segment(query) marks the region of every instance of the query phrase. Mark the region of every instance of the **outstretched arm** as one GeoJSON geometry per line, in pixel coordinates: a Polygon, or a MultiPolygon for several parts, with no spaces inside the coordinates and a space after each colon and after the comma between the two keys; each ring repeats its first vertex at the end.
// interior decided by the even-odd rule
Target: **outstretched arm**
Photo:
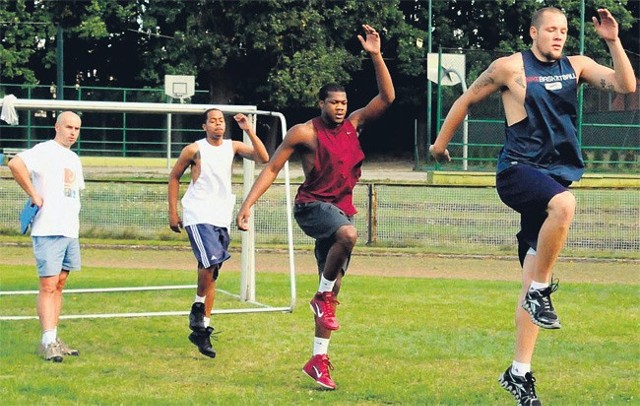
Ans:
{"type": "Polygon", "coordinates": [[[447,146],[453,137],[458,127],[460,126],[472,105],[486,98],[501,88],[505,82],[508,74],[508,63],[504,57],[493,62],[459,98],[455,101],[445,119],[435,142],[428,149],[436,161],[441,162],[447,162],[451,160],[447,146]]]}
{"type": "Polygon", "coordinates": [[[294,152],[296,147],[304,136],[304,124],[298,124],[290,129],[270,160],[260,173],[247,196],[244,200],[237,214],[236,222],[238,229],[245,231],[248,229],[248,222],[251,215],[251,209],[256,202],[266,191],[273,183],[281,169],[294,152]]]}
{"type": "Polygon", "coordinates": [[[357,129],[368,121],[380,117],[389,107],[395,99],[395,92],[392,80],[389,72],[381,53],[380,36],[378,32],[371,26],[364,24],[363,27],[366,34],[366,39],[359,35],[358,38],[364,50],[370,54],[373,63],[376,76],[377,85],[379,93],[364,107],[353,112],[349,117],[349,119],[357,129]]]}
{"type": "Polygon", "coordinates": [[[582,81],[586,82],[593,86],[602,90],[613,91],[620,93],[630,93],[635,91],[636,87],[636,80],[631,63],[623,48],[620,40],[618,36],[618,23],[607,9],[598,9],[600,20],[593,16],[593,22],[597,33],[606,42],[613,61],[613,69],[599,64],[594,61],[590,58],[583,56],[574,57],[572,63],[575,61],[580,70],[579,74],[582,81]]]}
{"type": "Polygon", "coordinates": [[[244,158],[252,160],[261,163],[266,163],[269,159],[268,153],[262,141],[258,137],[251,126],[251,124],[248,119],[244,114],[240,113],[233,117],[243,131],[246,132],[253,146],[249,146],[242,142],[234,142],[234,151],[244,158]]]}

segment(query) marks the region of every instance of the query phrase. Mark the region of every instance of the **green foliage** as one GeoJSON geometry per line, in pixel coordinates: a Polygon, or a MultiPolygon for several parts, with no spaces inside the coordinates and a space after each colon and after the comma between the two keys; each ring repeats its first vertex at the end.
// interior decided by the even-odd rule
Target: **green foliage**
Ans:
{"type": "MultiPolygon", "coordinates": [[[[183,1],[116,0],[54,1],[0,0],[0,53],[2,81],[13,83],[53,83],[56,78],[56,30],[59,25],[65,32],[65,84],[136,87],[163,85],[165,74],[195,75],[198,89],[209,89],[211,102],[264,105],[272,109],[316,106],[315,94],[322,83],[336,81],[361,92],[360,98],[367,101],[371,94],[362,90],[372,88],[368,62],[356,37],[363,23],[372,24],[382,35],[382,51],[393,76],[398,95],[397,104],[424,113],[426,84],[425,61],[428,39],[428,1],[372,0],[349,0],[183,1]]],[[[529,21],[533,12],[541,6],[553,5],[566,10],[571,30],[566,53],[579,53],[580,0],[472,0],[432,0],[433,31],[431,39],[434,53],[440,47],[450,50],[484,50],[486,54],[476,53],[467,70],[470,84],[495,56],[524,50],[529,44],[529,21]]],[[[587,55],[605,63],[609,60],[607,48],[595,34],[591,21],[597,7],[608,7],[620,24],[620,36],[625,47],[638,46],[637,26],[632,13],[639,5],[627,0],[586,0],[584,47],[587,55]]]]}
{"type": "Polygon", "coordinates": [[[37,63],[37,56],[43,55],[42,47],[50,35],[54,32],[54,28],[45,16],[39,12],[40,6],[36,6],[34,2],[23,0],[0,0],[0,81],[15,81],[32,84],[39,83],[33,65],[37,63]]]}

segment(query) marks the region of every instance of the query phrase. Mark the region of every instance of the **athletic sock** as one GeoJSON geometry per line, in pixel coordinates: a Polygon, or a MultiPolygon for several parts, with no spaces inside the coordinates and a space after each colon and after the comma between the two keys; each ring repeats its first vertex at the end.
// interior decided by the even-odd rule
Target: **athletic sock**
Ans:
{"type": "Polygon", "coordinates": [[[529,291],[540,290],[547,288],[549,285],[548,283],[544,283],[533,281],[532,281],[529,288],[529,291]]]}
{"type": "Polygon", "coordinates": [[[194,302],[197,303],[204,303],[205,301],[206,296],[198,296],[196,293],[194,302]]]}
{"type": "Polygon", "coordinates": [[[511,368],[511,371],[513,375],[521,376],[525,376],[526,374],[527,373],[531,371],[531,364],[527,364],[518,362],[514,360],[513,360],[511,368]]]}
{"type": "Polygon", "coordinates": [[[327,354],[329,345],[330,339],[326,338],[314,337],[313,350],[313,354],[314,356],[320,354],[327,354]]]}
{"type": "Polygon", "coordinates": [[[335,280],[331,281],[327,280],[322,274],[318,290],[320,292],[329,292],[333,290],[335,284],[335,280]]]}
{"type": "Polygon", "coordinates": [[[45,330],[43,331],[42,340],[42,344],[46,346],[50,344],[55,342],[57,337],[57,328],[53,328],[55,329],[45,330]]]}
{"type": "Polygon", "coordinates": [[[204,327],[206,328],[210,326],[210,322],[211,318],[209,317],[204,317],[204,327]]]}

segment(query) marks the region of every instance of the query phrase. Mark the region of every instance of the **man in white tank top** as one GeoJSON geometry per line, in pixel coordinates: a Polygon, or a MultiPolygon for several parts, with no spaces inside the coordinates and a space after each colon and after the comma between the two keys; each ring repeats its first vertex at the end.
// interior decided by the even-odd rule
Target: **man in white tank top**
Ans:
{"type": "Polygon", "coordinates": [[[192,331],[188,339],[196,345],[201,353],[212,358],[217,356],[209,340],[214,329],[210,324],[210,316],[214,303],[216,282],[221,265],[231,256],[227,251],[230,242],[229,229],[235,203],[235,196],[232,192],[232,166],[235,155],[261,163],[266,163],[269,157],[264,145],[252,129],[246,116],[239,114],[233,116],[240,128],[247,133],[251,141],[251,146],[239,141],[225,140],[226,123],[222,111],[215,109],[208,109],[204,114],[202,127],[207,137],[186,146],[181,152],[169,176],[168,188],[169,218],[169,226],[175,232],[180,233],[182,228],[186,229],[198,266],[197,291],[189,318],[189,326],[192,331]],[[178,213],[178,200],[181,178],[187,168],[191,168],[191,181],[182,199],[183,215],[182,220],[178,213]]]}

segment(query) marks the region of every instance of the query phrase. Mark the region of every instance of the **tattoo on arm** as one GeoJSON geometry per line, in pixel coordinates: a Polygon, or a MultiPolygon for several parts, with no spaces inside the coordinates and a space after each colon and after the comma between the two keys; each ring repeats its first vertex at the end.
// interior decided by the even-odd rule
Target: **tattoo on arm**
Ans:
{"type": "Polygon", "coordinates": [[[524,89],[526,88],[523,78],[524,80],[525,75],[524,70],[524,66],[522,66],[519,73],[516,78],[515,80],[516,84],[520,86],[520,87],[524,89]]]}
{"type": "Polygon", "coordinates": [[[491,64],[486,71],[481,74],[472,86],[473,93],[478,93],[481,89],[483,87],[493,84],[495,81],[491,74],[496,70],[493,64],[491,64]]]}
{"type": "Polygon", "coordinates": [[[613,83],[610,83],[605,80],[606,79],[601,79],[600,81],[600,85],[601,89],[606,91],[613,92],[615,91],[615,87],[613,83]]]}

